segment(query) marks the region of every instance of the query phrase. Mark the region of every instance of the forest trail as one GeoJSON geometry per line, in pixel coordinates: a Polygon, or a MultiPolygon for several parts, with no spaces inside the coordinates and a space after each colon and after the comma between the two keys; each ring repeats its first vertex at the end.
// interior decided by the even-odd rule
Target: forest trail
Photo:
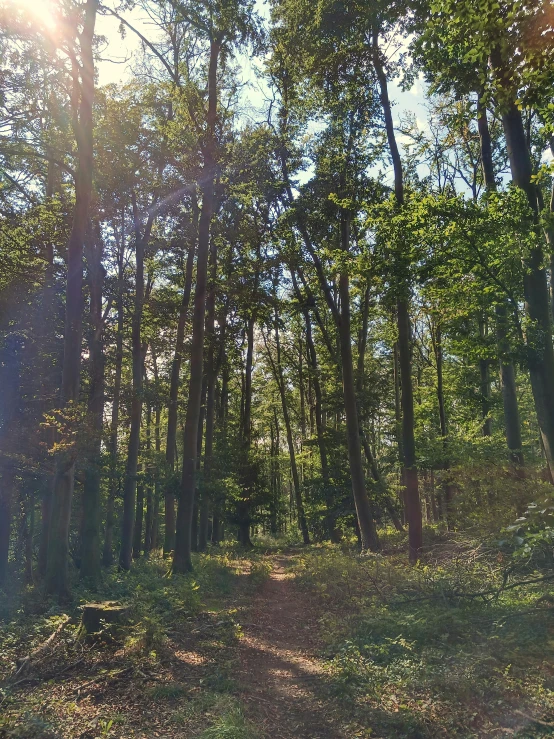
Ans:
{"type": "Polygon", "coordinates": [[[241,697],[245,712],[267,739],[342,739],[346,736],[340,729],[329,698],[326,699],[324,690],[325,672],[317,653],[321,646],[318,637],[317,621],[320,614],[314,599],[295,585],[293,576],[286,572],[293,558],[287,554],[279,554],[272,559],[273,567],[269,578],[257,594],[248,612],[248,621],[243,624],[243,635],[239,648],[241,697]]]}

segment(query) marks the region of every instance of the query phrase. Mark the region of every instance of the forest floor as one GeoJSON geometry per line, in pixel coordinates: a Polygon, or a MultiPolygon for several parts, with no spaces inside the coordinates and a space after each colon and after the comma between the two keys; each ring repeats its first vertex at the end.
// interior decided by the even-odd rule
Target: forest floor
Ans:
{"type": "Polygon", "coordinates": [[[321,658],[322,646],[318,625],[322,614],[320,601],[295,586],[293,574],[288,571],[294,560],[290,553],[271,557],[272,569],[269,577],[254,598],[247,612],[248,618],[239,647],[241,701],[247,714],[265,737],[277,739],[341,739],[347,736],[341,729],[341,719],[337,716],[336,703],[326,691],[326,668],[321,658]]]}
{"type": "Polygon", "coordinates": [[[112,599],[130,605],[130,623],[120,633],[107,632],[92,641],[79,634],[80,605],[92,595],[77,586],[73,607],[45,606],[38,590],[30,588],[22,599],[0,609],[0,739],[408,739],[554,736],[554,601],[548,581],[497,592],[504,564],[487,549],[461,537],[429,547],[425,562],[418,568],[407,567],[400,542],[392,542],[383,556],[359,557],[354,551],[325,546],[260,550],[243,556],[232,550],[197,556],[195,575],[184,578],[166,578],[167,563],[157,558],[137,563],[130,574],[110,573],[94,599],[112,599]],[[20,659],[42,647],[53,633],[54,637],[23,672],[17,672],[20,659]]]}

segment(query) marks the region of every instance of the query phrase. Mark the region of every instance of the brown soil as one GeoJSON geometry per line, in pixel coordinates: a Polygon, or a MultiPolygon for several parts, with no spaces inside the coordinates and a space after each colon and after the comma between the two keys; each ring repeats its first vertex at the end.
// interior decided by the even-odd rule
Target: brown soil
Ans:
{"type": "Polygon", "coordinates": [[[316,602],[297,587],[286,571],[290,558],[285,554],[274,558],[270,577],[257,594],[248,612],[247,623],[243,623],[243,635],[239,648],[241,697],[246,714],[268,739],[345,739],[345,735],[338,727],[331,700],[325,694],[325,671],[317,655],[321,648],[318,638],[317,620],[319,616],[316,602]]]}

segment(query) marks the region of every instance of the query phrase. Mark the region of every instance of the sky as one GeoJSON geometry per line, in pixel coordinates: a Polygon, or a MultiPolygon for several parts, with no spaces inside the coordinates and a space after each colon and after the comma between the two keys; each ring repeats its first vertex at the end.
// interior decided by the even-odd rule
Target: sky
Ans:
{"type": "MultiPolygon", "coordinates": [[[[131,79],[133,64],[140,52],[140,39],[128,29],[123,39],[119,31],[119,20],[107,14],[98,14],[95,33],[106,38],[106,44],[101,50],[101,58],[97,66],[99,85],[125,82],[131,79]]],[[[256,73],[256,68],[261,68],[261,60],[254,60],[247,54],[241,54],[238,58],[242,80],[245,84],[242,89],[240,103],[243,117],[254,123],[264,121],[266,114],[268,89],[266,83],[256,73]]],[[[393,112],[396,124],[409,113],[414,115],[420,129],[427,129],[427,117],[425,92],[422,80],[417,80],[410,91],[402,91],[393,81],[390,85],[389,93],[393,106],[393,112]]],[[[56,0],[5,0],[8,4],[12,3],[20,9],[25,8],[29,14],[55,34],[56,22],[54,9],[56,0]]],[[[143,10],[137,8],[121,14],[147,38],[155,38],[155,28],[143,10]]],[[[269,19],[269,4],[264,0],[257,0],[257,10],[264,18],[269,19]]],[[[402,144],[404,138],[400,135],[399,140],[402,144]]]]}
{"type": "MultiPolygon", "coordinates": [[[[96,29],[97,33],[106,37],[108,42],[98,66],[99,84],[119,83],[131,80],[133,63],[140,51],[141,42],[135,34],[128,29],[123,40],[119,32],[119,21],[112,16],[102,15],[98,17],[96,29]]],[[[261,69],[261,60],[252,59],[250,55],[242,53],[238,58],[242,80],[246,84],[242,89],[240,101],[243,116],[253,123],[265,121],[269,91],[267,85],[255,71],[261,69]]],[[[393,106],[393,113],[396,125],[409,113],[415,116],[418,126],[422,130],[427,129],[427,114],[424,82],[418,78],[409,91],[404,91],[393,81],[390,85],[389,93],[393,106]]],[[[122,14],[135,28],[147,38],[155,38],[155,28],[144,12],[138,9],[122,14]]],[[[262,0],[257,0],[258,11],[264,18],[269,19],[269,6],[262,0]]],[[[393,180],[392,166],[385,174],[386,180],[393,180]]],[[[399,143],[407,143],[408,139],[399,133],[399,143]]],[[[307,171],[300,179],[310,179],[307,171]]]]}
{"type": "MultiPolygon", "coordinates": [[[[128,30],[125,40],[121,38],[118,30],[119,22],[115,18],[105,15],[99,17],[97,23],[97,33],[106,36],[109,43],[98,66],[100,84],[124,82],[131,78],[132,57],[140,50],[140,42],[135,34],[128,30]]],[[[417,116],[420,127],[426,127],[425,94],[423,80],[417,80],[410,91],[402,91],[394,82],[391,84],[390,95],[395,107],[395,116],[397,121],[408,111],[417,116]]],[[[244,92],[244,108],[260,109],[264,108],[264,84],[255,76],[255,66],[260,67],[259,61],[254,60],[247,54],[241,54],[239,59],[243,81],[247,82],[247,88],[244,92]]],[[[147,38],[153,38],[153,25],[148,19],[145,13],[135,9],[124,14],[125,18],[147,38]]],[[[268,6],[262,0],[258,0],[258,11],[268,19],[268,6]]]]}

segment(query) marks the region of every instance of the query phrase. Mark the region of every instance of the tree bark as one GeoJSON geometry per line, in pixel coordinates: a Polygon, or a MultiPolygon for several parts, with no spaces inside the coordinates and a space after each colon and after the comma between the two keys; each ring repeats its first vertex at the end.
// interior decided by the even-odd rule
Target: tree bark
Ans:
{"type": "Polygon", "coordinates": [[[201,406],[207,277],[208,258],[210,249],[210,232],[214,202],[215,156],[215,129],[216,125],[218,92],[217,87],[217,71],[221,44],[218,39],[212,39],[210,46],[210,55],[208,73],[208,103],[206,144],[204,148],[204,168],[202,190],[202,205],[199,225],[196,286],[194,304],[190,382],[183,445],[183,456],[181,488],[177,516],[176,542],[173,563],[173,571],[177,574],[192,571],[191,548],[191,538],[195,491],[195,477],[197,446],[197,432],[201,406]]]}
{"type": "MultiPolygon", "coordinates": [[[[178,395],[180,380],[180,373],[183,357],[185,329],[188,316],[192,284],[195,248],[196,244],[194,240],[189,247],[187,258],[185,274],[185,282],[178,322],[175,350],[171,371],[166,444],[166,461],[169,469],[172,473],[175,468],[175,453],[177,433],[178,395]]],[[[164,538],[164,557],[168,557],[175,547],[175,533],[176,525],[173,480],[171,480],[169,487],[165,489],[164,498],[165,533],[164,538]]],[[[193,220],[197,223],[197,202],[193,200],[193,220]]]]}
{"type": "MultiPolygon", "coordinates": [[[[372,511],[367,494],[361,452],[360,432],[357,405],[352,353],[349,278],[348,273],[344,270],[340,272],[339,283],[340,307],[340,320],[339,329],[341,362],[347,433],[348,452],[353,494],[361,538],[362,549],[369,549],[373,551],[378,551],[380,547],[372,511]]],[[[349,233],[348,214],[342,209],[340,222],[341,230],[341,246],[344,252],[349,250],[349,233]]]]}
{"type": "MultiPolygon", "coordinates": [[[[439,409],[439,422],[443,453],[442,468],[445,474],[447,474],[450,466],[448,455],[448,429],[444,395],[443,368],[443,356],[442,333],[440,325],[437,325],[435,329],[431,325],[431,336],[435,358],[437,381],[437,398],[439,409]]],[[[453,494],[452,487],[446,478],[443,482],[443,493],[444,503],[443,510],[448,528],[452,528],[452,504],[453,494]]]]}
{"type": "Polygon", "coordinates": [[[140,558],[142,545],[142,538],[144,518],[144,485],[142,477],[142,464],[137,464],[136,502],[135,519],[133,529],[133,535],[132,558],[136,559],[140,558]]]}
{"type": "MultiPolygon", "coordinates": [[[[521,429],[515,377],[515,369],[512,361],[508,361],[509,351],[509,344],[507,338],[507,307],[505,302],[496,306],[496,323],[497,341],[500,369],[500,379],[504,413],[504,421],[506,440],[514,464],[522,467],[524,463],[521,435],[521,429]]],[[[488,124],[486,109],[479,95],[477,106],[477,115],[483,174],[486,189],[490,192],[496,191],[496,181],[494,169],[490,131],[488,124]]]]}
{"type": "Polygon", "coordinates": [[[309,310],[299,288],[294,271],[291,268],[291,274],[294,291],[301,306],[305,324],[307,351],[315,399],[315,420],[318,448],[320,459],[322,479],[327,512],[326,517],[327,534],[332,542],[337,543],[340,538],[336,530],[335,519],[332,508],[331,485],[322,411],[323,403],[323,397],[319,375],[319,370],[309,310]]]}
{"type": "Polygon", "coordinates": [[[279,316],[276,308],[275,314],[276,365],[275,370],[277,374],[276,379],[279,389],[287,438],[292,477],[298,520],[298,524],[302,534],[303,542],[307,546],[310,542],[309,532],[306,519],[298,470],[290,417],[286,395],[286,390],[282,367],[280,338],[279,329],[279,316]]]}
{"type": "Polygon", "coordinates": [[[141,231],[137,204],[133,194],[133,214],[135,225],[136,270],[134,308],[131,329],[132,357],[132,391],[129,439],[123,493],[123,509],[121,543],[119,558],[119,567],[124,570],[129,570],[132,564],[133,546],[133,534],[136,511],[137,474],[138,466],[143,397],[144,352],[141,338],[144,295],[144,258],[146,245],[149,239],[155,215],[150,214],[143,235],[141,231]]]}
{"type": "Polygon", "coordinates": [[[8,580],[8,561],[15,491],[15,479],[16,471],[13,456],[17,452],[18,438],[17,431],[20,406],[20,386],[22,341],[18,336],[7,336],[6,343],[0,363],[0,376],[2,391],[2,395],[0,399],[0,590],[4,588],[8,580]]]}
{"type": "MultiPolygon", "coordinates": [[[[488,437],[492,436],[492,420],[490,417],[490,397],[491,393],[490,382],[489,361],[485,358],[479,358],[480,383],[481,414],[483,419],[482,432],[483,436],[488,437]]],[[[487,327],[484,315],[479,315],[478,324],[479,322],[479,335],[482,343],[485,343],[487,335],[487,327]]]]}
{"type": "MultiPolygon", "coordinates": [[[[397,318],[399,361],[401,383],[402,439],[404,461],[403,475],[405,488],[405,502],[406,514],[409,530],[409,556],[411,562],[418,561],[422,547],[422,519],[419,495],[418,476],[416,458],[412,377],[411,370],[411,332],[409,312],[409,280],[407,276],[401,276],[400,293],[397,300],[397,318]]],[[[394,190],[398,209],[404,206],[404,192],[403,169],[395,134],[386,74],[382,63],[378,40],[378,30],[373,31],[373,60],[380,91],[380,99],[384,116],[388,143],[394,170],[394,190]]],[[[399,264],[400,270],[405,271],[405,267],[399,264]]]]}
{"type": "Polygon", "coordinates": [[[212,240],[210,251],[210,282],[206,305],[206,338],[207,362],[206,419],[203,488],[200,505],[198,551],[202,552],[206,551],[208,543],[210,498],[209,491],[213,459],[213,443],[215,420],[215,397],[217,373],[215,349],[215,316],[217,257],[214,240],[212,240]]]}
{"type": "Polygon", "coordinates": [[[110,474],[108,494],[106,509],[106,518],[102,561],[103,567],[109,567],[114,563],[113,537],[115,522],[115,498],[119,489],[118,464],[118,438],[121,383],[122,376],[123,354],[124,308],[123,302],[124,280],[125,232],[125,213],[123,209],[121,232],[117,258],[118,266],[117,299],[116,305],[117,309],[117,324],[114,380],[109,444],[110,460],[110,474]]]}
{"type": "MultiPolygon", "coordinates": [[[[84,9],[84,19],[82,31],[79,35],[81,62],[73,61],[73,125],[78,151],[78,161],[75,182],[76,200],[73,215],[72,228],[68,243],[66,301],[66,312],[61,397],[61,407],[75,406],[79,400],[81,353],[82,314],[83,248],[88,223],[92,189],[93,159],[93,113],[94,79],[93,39],[98,4],[97,0],[87,0],[84,9]]],[[[69,586],[68,555],[69,551],[69,533],[75,469],[75,454],[71,452],[58,457],[53,488],[46,575],[46,588],[49,593],[64,597],[68,596],[69,586]]]]}
{"type": "Polygon", "coordinates": [[[88,241],[87,259],[90,282],[90,334],[89,345],[90,367],[90,382],[88,404],[88,411],[90,434],[89,440],[90,448],[85,471],[83,494],[83,521],[80,577],[94,582],[98,579],[100,572],[100,494],[102,471],[102,458],[101,453],[105,388],[105,363],[102,334],[103,330],[102,301],[104,270],[102,265],[103,247],[99,224],[96,224],[95,231],[88,241]]]}
{"type": "Polygon", "coordinates": [[[148,479],[146,483],[146,509],[144,531],[144,553],[146,557],[152,549],[153,527],[153,491],[151,478],[153,472],[150,455],[151,451],[151,425],[152,411],[150,403],[148,403],[146,413],[146,452],[148,459],[147,475],[148,479]]]}
{"type": "MultiPolygon", "coordinates": [[[[528,363],[535,408],[550,474],[554,477],[554,351],[552,343],[552,324],[549,295],[544,262],[544,248],[538,243],[523,258],[523,280],[525,307],[528,318],[526,337],[528,363]]],[[[498,82],[505,96],[501,113],[513,184],[525,192],[534,218],[534,227],[539,233],[537,188],[532,179],[533,169],[521,113],[515,102],[509,72],[505,68],[497,48],[491,55],[491,63],[498,82]]]]}
{"type": "MultiPolygon", "coordinates": [[[[158,473],[156,472],[154,487],[153,516],[151,535],[151,550],[158,550],[160,515],[160,486],[158,473]]],[[[161,411],[159,401],[157,401],[155,415],[155,444],[156,458],[159,459],[161,450],[161,435],[160,431],[161,415],[161,411]]]]}

